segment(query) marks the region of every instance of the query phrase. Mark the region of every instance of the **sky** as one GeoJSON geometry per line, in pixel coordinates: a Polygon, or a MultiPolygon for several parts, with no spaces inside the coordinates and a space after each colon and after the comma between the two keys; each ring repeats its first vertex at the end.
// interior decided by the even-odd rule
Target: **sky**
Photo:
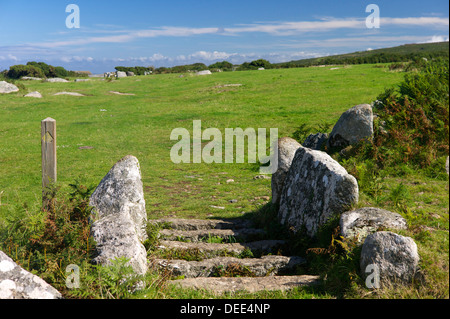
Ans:
{"type": "Polygon", "coordinates": [[[237,64],[263,58],[273,63],[395,46],[404,44],[449,41],[449,4],[447,0],[388,0],[318,0],[312,1],[294,0],[260,1],[250,0],[201,0],[127,1],[107,0],[54,0],[48,1],[26,0],[0,0],[0,71],[16,64],[25,64],[29,61],[42,61],[55,66],[62,66],[69,70],[88,70],[94,73],[113,71],[115,66],[171,66],[201,62],[207,65],[224,60],[237,64]],[[76,4],[79,9],[79,28],[73,27],[75,11],[65,9],[69,4],[76,4]],[[375,4],[379,11],[379,28],[372,27],[377,12],[365,9],[371,4],[375,4]],[[365,22],[370,15],[369,25],[365,22]]]}

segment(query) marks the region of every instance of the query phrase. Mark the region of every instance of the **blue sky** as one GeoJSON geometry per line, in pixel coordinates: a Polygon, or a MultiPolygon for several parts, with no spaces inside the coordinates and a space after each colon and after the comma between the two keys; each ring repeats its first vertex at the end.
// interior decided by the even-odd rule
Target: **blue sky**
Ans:
{"type": "Polygon", "coordinates": [[[341,0],[307,1],[296,0],[258,1],[175,0],[156,1],[54,0],[50,1],[0,0],[0,70],[7,69],[12,65],[32,61],[43,61],[53,65],[60,65],[72,70],[88,70],[98,73],[114,70],[114,66],[169,66],[199,62],[207,64],[225,60],[236,64],[261,58],[265,58],[274,63],[306,58],[395,46],[408,43],[449,41],[449,5],[447,0],[410,1],[398,0],[345,1],[341,0]],[[80,28],[66,28],[66,6],[72,3],[78,5],[80,12],[80,28]],[[380,8],[380,28],[367,28],[365,22],[367,17],[366,6],[373,3],[380,8]]]}

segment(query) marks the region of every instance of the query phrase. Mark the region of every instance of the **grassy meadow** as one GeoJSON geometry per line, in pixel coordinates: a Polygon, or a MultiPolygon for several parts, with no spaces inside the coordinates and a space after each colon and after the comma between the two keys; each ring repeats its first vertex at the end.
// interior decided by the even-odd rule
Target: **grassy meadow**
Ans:
{"type": "Polygon", "coordinates": [[[181,78],[176,74],[134,77],[107,82],[94,79],[89,82],[69,83],[42,83],[34,81],[23,81],[26,90],[0,97],[1,126],[0,131],[1,145],[0,188],[1,196],[0,217],[7,215],[11,205],[39,203],[41,194],[40,147],[40,121],[50,116],[57,121],[58,167],[58,183],[63,187],[77,178],[87,184],[97,185],[114,163],[127,154],[135,155],[140,161],[149,217],[154,218],[168,215],[203,218],[210,214],[237,214],[253,210],[263,201],[254,198],[271,195],[270,180],[254,180],[260,166],[253,164],[173,164],[170,159],[170,149],[177,142],[169,140],[171,131],[179,126],[192,132],[193,120],[202,120],[202,130],[211,127],[219,128],[224,135],[225,128],[278,128],[279,136],[290,136],[300,124],[335,123],[343,111],[357,104],[370,103],[384,88],[400,81],[403,75],[369,65],[363,65],[330,70],[330,67],[283,70],[250,71],[218,73],[208,76],[186,76],[181,78]],[[23,98],[24,93],[38,90],[44,95],[43,99],[23,98]],[[52,95],[60,91],[78,92],[88,96],[82,97],[52,95]],[[224,211],[212,210],[209,205],[226,206],[224,211]],[[134,93],[135,96],[119,96],[108,92],[134,93]],[[243,84],[239,87],[220,87],[227,84],[243,84]],[[237,203],[228,205],[230,199],[238,199],[237,203]],[[94,148],[79,150],[83,145],[94,148]],[[234,183],[225,183],[232,178],[234,183]]]}
{"type": "MultiPolygon", "coordinates": [[[[21,81],[21,92],[0,96],[0,227],[8,227],[10,218],[20,211],[30,214],[38,210],[41,203],[40,122],[49,116],[57,120],[58,168],[58,185],[63,193],[69,191],[68,184],[78,181],[82,184],[96,186],[113,165],[124,156],[130,154],[136,156],[140,162],[148,217],[211,218],[237,217],[267,209],[271,194],[270,179],[254,179],[259,173],[259,164],[240,164],[173,164],[170,159],[170,150],[176,142],[170,140],[171,131],[176,128],[186,128],[192,133],[193,120],[202,120],[202,129],[218,128],[224,137],[225,128],[278,128],[279,136],[292,136],[302,122],[315,127],[328,124],[330,131],[342,113],[354,105],[373,102],[386,88],[400,84],[405,73],[389,71],[387,65],[365,65],[315,67],[215,73],[207,76],[168,74],[132,77],[109,81],[92,78],[90,82],[46,83],[35,81],[21,81]],[[78,92],[87,96],[81,97],[52,95],[60,91],[78,92]],[[42,99],[26,98],[22,95],[37,90],[43,95],[42,99]],[[135,94],[131,95],[115,95],[109,91],[135,94]],[[228,84],[241,84],[241,86],[224,86],[228,84]]],[[[421,287],[397,288],[382,292],[368,292],[357,278],[354,269],[347,264],[336,264],[325,290],[318,293],[299,289],[289,293],[245,294],[236,297],[291,298],[332,298],[337,297],[360,298],[448,298],[449,237],[448,230],[448,178],[444,168],[445,158],[440,158],[438,163],[443,169],[442,175],[412,170],[404,165],[379,179],[375,191],[366,185],[372,181],[359,180],[361,192],[358,207],[373,206],[399,212],[407,219],[411,227],[400,234],[413,237],[417,241],[427,282],[421,287]],[[347,271],[343,285],[336,284],[343,272],[347,271]]],[[[151,296],[158,298],[207,298],[211,295],[169,289],[151,296]]],[[[310,272],[325,276],[328,269],[320,263],[311,264],[310,272]]],[[[358,163],[343,162],[350,173],[358,168],[358,163]]]]}

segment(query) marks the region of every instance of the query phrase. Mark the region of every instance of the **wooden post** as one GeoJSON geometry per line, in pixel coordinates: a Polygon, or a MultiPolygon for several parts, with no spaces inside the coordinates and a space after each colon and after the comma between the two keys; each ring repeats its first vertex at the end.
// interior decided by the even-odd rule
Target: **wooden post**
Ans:
{"type": "Polygon", "coordinates": [[[49,186],[57,181],[57,172],[56,143],[56,120],[49,117],[41,121],[41,143],[42,165],[42,179],[43,201],[44,207],[47,206],[48,202],[47,194],[49,186]]]}

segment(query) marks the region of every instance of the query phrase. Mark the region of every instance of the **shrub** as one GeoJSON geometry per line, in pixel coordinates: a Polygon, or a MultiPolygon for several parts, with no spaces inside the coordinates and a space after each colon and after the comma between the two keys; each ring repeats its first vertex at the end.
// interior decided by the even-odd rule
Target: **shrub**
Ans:
{"type": "Polygon", "coordinates": [[[50,78],[58,76],[56,74],[55,67],[54,67],[43,62],[37,62],[31,61],[33,62],[28,62],[27,65],[33,66],[40,69],[44,72],[45,76],[50,78]]]}
{"type": "Polygon", "coordinates": [[[93,187],[87,187],[77,184],[71,184],[72,191],[67,198],[58,198],[56,189],[51,190],[52,196],[47,207],[41,208],[34,211],[25,206],[8,221],[9,226],[0,231],[0,249],[6,251],[19,264],[25,269],[38,273],[40,277],[58,288],[65,288],[60,285],[65,282],[64,276],[66,267],[70,264],[85,265],[89,262],[94,244],[93,240],[90,236],[89,218],[91,210],[88,203],[93,187]]]}
{"type": "Polygon", "coordinates": [[[374,138],[372,142],[358,145],[359,155],[365,158],[372,158],[380,168],[398,165],[402,163],[419,168],[427,167],[441,157],[449,154],[449,88],[448,84],[449,76],[449,70],[448,59],[438,59],[430,61],[419,59],[417,63],[412,63],[412,69],[418,70],[406,74],[403,82],[396,88],[391,88],[379,95],[374,106],[375,111],[379,116],[375,123],[374,138]],[[383,122],[383,130],[378,129],[379,124],[383,122]]]}
{"type": "Polygon", "coordinates": [[[219,69],[223,71],[231,71],[233,67],[233,64],[227,61],[223,61],[221,62],[217,62],[208,66],[209,69],[219,69]]]}
{"type": "Polygon", "coordinates": [[[54,72],[56,76],[56,77],[60,77],[63,78],[68,76],[69,74],[69,72],[64,68],[59,66],[54,68],[54,72]]]}
{"type": "Polygon", "coordinates": [[[255,68],[259,68],[264,67],[262,68],[268,69],[272,68],[272,64],[268,61],[264,59],[260,59],[250,62],[250,66],[254,66],[255,68]]]}
{"type": "Polygon", "coordinates": [[[45,74],[44,73],[40,68],[30,65],[15,65],[10,67],[9,71],[7,73],[7,77],[13,79],[19,79],[24,76],[35,77],[45,78],[45,74]]]}

